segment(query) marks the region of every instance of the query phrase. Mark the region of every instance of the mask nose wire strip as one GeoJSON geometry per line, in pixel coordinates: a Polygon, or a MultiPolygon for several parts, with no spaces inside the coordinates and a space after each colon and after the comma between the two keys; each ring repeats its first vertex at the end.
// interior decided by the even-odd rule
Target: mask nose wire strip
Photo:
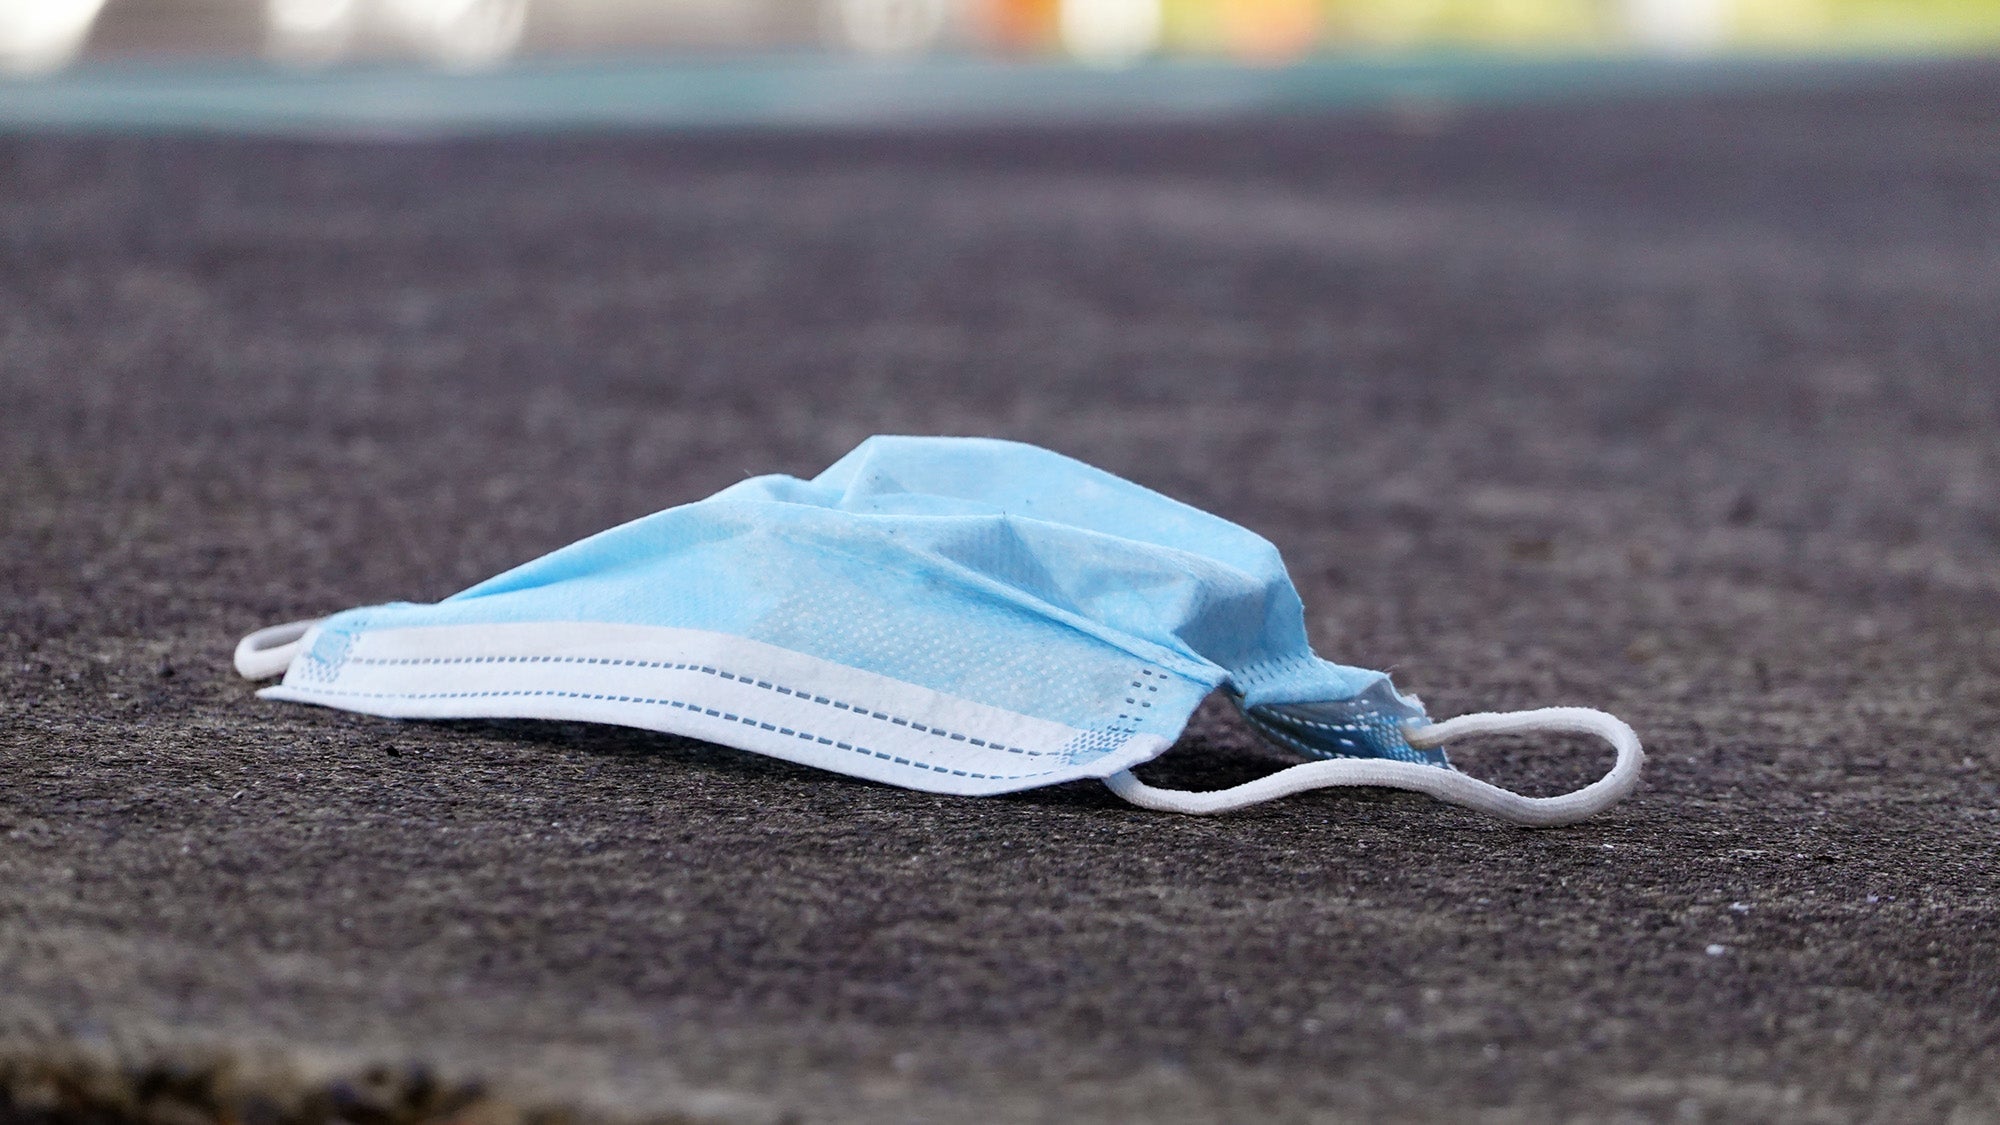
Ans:
{"type": "Polygon", "coordinates": [[[1564,795],[1529,798],[1448,768],[1382,759],[1334,759],[1299,764],[1233,788],[1204,792],[1157,789],[1140,781],[1128,770],[1108,776],[1105,783],[1121,797],[1144,808],[1193,814],[1222,813],[1305,791],[1330,787],[1367,786],[1413,790],[1526,827],[1565,825],[1596,814],[1626,796],[1636,787],[1645,756],[1633,728],[1608,713],[1586,708],[1556,707],[1517,712],[1467,714],[1432,724],[1406,727],[1409,744],[1426,749],[1466,736],[1508,733],[1551,732],[1595,734],[1610,744],[1617,754],[1611,770],[1597,781],[1564,795]]]}
{"type": "Polygon", "coordinates": [[[287,623],[258,630],[241,639],[234,652],[234,666],[241,676],[254,681],[284,674],[298,652],[305,634],[319,619],[312,619],[287,623]]]}

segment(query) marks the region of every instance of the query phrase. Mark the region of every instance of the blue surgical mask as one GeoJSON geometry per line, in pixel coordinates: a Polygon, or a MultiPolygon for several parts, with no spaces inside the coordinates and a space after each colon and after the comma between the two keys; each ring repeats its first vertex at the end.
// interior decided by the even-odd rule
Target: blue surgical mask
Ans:
{"type": "Polygon", "coordinates": [[[1310,650],[1300,599],[1273,544],[1241,527],[1079,462],[1029,445],[987,439],[873,437],[812,480],[768,475],[600,533],[432,604],[390,603],[258,631],[238,645],[236,667],[248,678],[285,677],[259,696],[398,718],[512,717],[603,722],[675,733],[911,789],[966,795],[996,794],[1093,777],[1145,808],[1214,813],[1309,788],[1354,784],[1417,790],[1527,825],[1563,824],[1608,807],[1636,785],[1643,754],[1630,728],[1605,713],[1570,707],[1429,722],[1417,698],[1397,692],[1385,673],[1328,662],[1310,650]],[[1154,789],[1129,771],[1170,748],[1200,701],[1220,688],[1269,740],[1310,760],[1233,789],[1196,793],[1154,789]],[[1525,798],[1453,770],[1441,746],[1458,735],[1521,730],[1597,733],[1617,750],[1606,777],[1562,797],[1525,798]]]}

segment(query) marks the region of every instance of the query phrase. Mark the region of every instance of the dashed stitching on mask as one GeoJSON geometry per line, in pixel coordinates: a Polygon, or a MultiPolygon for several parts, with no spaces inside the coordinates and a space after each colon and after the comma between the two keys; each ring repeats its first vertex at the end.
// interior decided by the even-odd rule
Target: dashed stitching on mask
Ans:
{"type": "MultiPolygon", "coordinates": [[[[1412,751],[1414,756],[1368,754],[1362,745],[1350,738],[1338,738],[1340,744],[1355,752],[1347,753],[1304,741],[1272,720],[1262,717],[1246,709],[1243,716],[1260,732],[1293,749],[1312,757],[1357,758],[1382,758],[1386,760],[1413,761],[1419,764],[1441,765],[1418,752],[1412,751]]],[[[1335,732],[1364,737],[1370,732],[1364,724],[1348,726],[1302,719],[1287,715],[1284,721],[1335,732]]]]}
{"type": "Polygon", "coordinates": [[[994,775],[929,764],[744,716],[679,700],[543,689],[502,690],[470,692],[410,693],[363,692],[343,689],[312,688],[303,690],[311,694],[336,695],[362,698],[414,700],[513,697],[557,697],[663,706],[718,718],[906,766],[972,779],[1014,781],[1043,776],[1059,771],[1053,769],[1024,774],[994,775]]]}
{"type": "Polygon", "coordinates": [[[879,711],[704,665],[682,662],[648,661],[627,659],[542,656],[485,656],[477,657],[393,658],[350,657],[346,663],[380,666],[516,663],[588,664],[653,668],[669,671],[692,671],[775,692],[779,694],[905,727],[918,732],[979,747],[1032,757],[1048,756],[1060,752],[1028,749],[985,740],[879,711]]]}
{"type": "MultiPolygon", "coordinates": [[[[1364,721],[1356,721],[1345,723],[1336,723],[1307,719],[1287,712],[1281,721],[1284,725],[1308,727],[1329,732],[1339,736],[1351,736],[1339,738],[1343,745],[1353,745],[1352,736],[1366,736],[1374,730],[1374,726],[1364,721]]],[[[1381,712],[1367,712],[1368,717],[1381,719],[1385,718],[1381,712]]],[[[1383,724],[1385,728],[1390,724],[1385,720],[1383,724]]]]}
{"type": "Polygon", "coordinates": [[[1385,725],[1389,722],[1383,712],[1377,711],[1359,713],[1364,717],[1340,723],[1309,719],[1291,712],[1284,712],[1284,723],[1334,731],[1353,731],[1369,729],[1371,725],[1366,719],[1381,719],[1385,725]]]}
{"type": "MultiPolygon", "coordinates": [[[[1259,731],[1297,751],[1312,757],[1373,757],[1362,753],[1348,754],[1309,744],[1292,734],[1269,722],[1250,715],[1246,711],[1246,717],[1259,731]]],[[[1342,739],[1343,745],[1347,745],[1358,751],[1360,748],[1342,739]]]]}

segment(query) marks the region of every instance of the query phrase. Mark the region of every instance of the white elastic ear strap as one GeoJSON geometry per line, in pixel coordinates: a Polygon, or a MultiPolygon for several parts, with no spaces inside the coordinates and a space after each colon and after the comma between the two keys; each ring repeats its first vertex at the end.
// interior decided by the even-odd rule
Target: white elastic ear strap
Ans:
{"type": "Polygon", "coordinates": [[[1615,749],[1615,763],[1606,775],[1581,789],[1557,796],[1535,798],[1513,793],[1450,768],[1384,759],[1332,759],[1300,764],[1232,788],[1207,792],[1158,789],[1139,781],[1129,770],[1106,777],[1106,784],[1122,798],[1144,808],[1193,814],[1221,813],[1309,790],[1329,787],[1366,786],[1414,790],[1524,826],[1543,827],[1568,824],[1596,814],[1626,796],[1636,787],[1645,756],[1633,729],[1612,715],[1588,708],[1555,707],[1520,712],[1471,714],[1405,729],[1410,745],[1427,749],[1464,736],[1505,733],[1562,732],[1598,735],[1615,749]]]}
{"type": "Polygon", "coordinates": [[[283,675],[300,649],[304,636],[319,619],[311,619],[268,627],[249,634],[240,641],[234,652],[234,667],[244,678],[254,680],[283,675]]]}

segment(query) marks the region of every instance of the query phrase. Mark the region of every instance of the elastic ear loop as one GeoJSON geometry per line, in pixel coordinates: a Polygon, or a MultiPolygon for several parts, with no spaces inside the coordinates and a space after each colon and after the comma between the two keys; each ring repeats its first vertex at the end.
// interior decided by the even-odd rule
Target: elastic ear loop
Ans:
{"type": "Polygon", "coordinates": [[[1158,789],[1141,782],[1128,769],[1105,778],[1106,784],[1121,797],[1143,808],[1200,815],[1226,812],[1312,789],[1354,786],[1385,787],[1416,791],[1523,826],[1544,827],[1568,824],[1596,814],[1629,794],[1636,787],[1644,760],[1641,744],[1630,726],[1608,713],[1586,708],[1554,707],[1519,712],[1466,714],[1436,723],[1406,726],[1405,733],[1411,746],[1428,749],[1465,736],[1508,733],[1561,732],[1597,735],[1612,746],[1617,754],[1611,770],[1598,780],[1570,793],[1547,797],[1526,797],[1449,768],[1384,759],[1364,758],[1321,760],[1293,766],[1233,788],[1204,792],[1158,789]]]}
{"type": "Polygon", "coordinates": [[[234,666],[241,676],[254,681],[284,674],[299,651],[304,636],[319,619],[312,619],[287,623],[258,630],[241,639],[234,652],[234,666]]]}

